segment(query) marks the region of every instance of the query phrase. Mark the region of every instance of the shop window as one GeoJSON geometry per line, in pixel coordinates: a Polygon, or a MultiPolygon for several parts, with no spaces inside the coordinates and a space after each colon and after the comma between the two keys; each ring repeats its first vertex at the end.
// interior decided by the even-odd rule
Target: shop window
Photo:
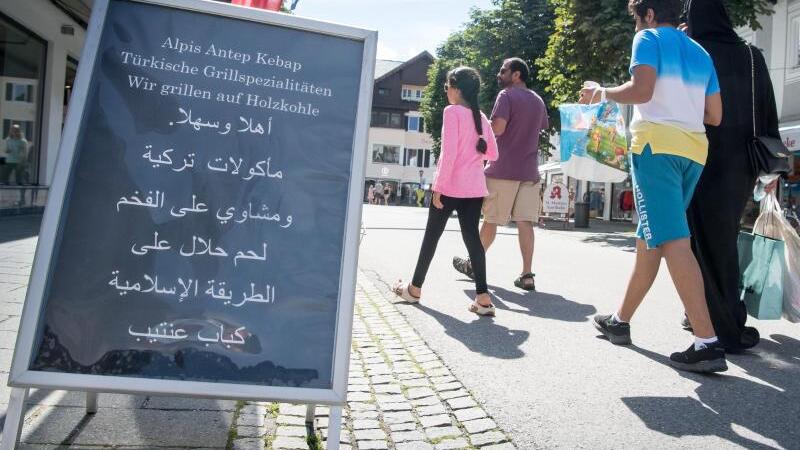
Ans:
{"type": "Polygon", "coordinates": [[[794,3],[789,7],[788,28],[788,41],[786,46],[787,50],[787,65],[786,82],[800,82],[800,3],[794,3]]]}
{"type": "Polygon", "coordinates": [[[40,122],[42,106],[41,86],[43,86],[46,54],[46,43],[19,24],[0,14],[0,90],[0,122],[2,126],[2,134],[0,144],[0,185],[20,185],[37,184],[40,158],[40,122]]]}
{"type": "Polygon", "coordinates": [[[371,120],[371,126],[376,127],[399,128],[403,128],[403,118],[402,114],[393,112],[383,111],[372,111],[371,120]]]}
{"type": "Polygon", "coordinates": [[[22,137],[28,141],[32,141],[34,129],[34,121],[21,121],[17,120],[3,119],[2,134],[4,136],[9,136],[11,132],[12,126],[20,129],[22,137]]]}
{"type": "Polygon", "coordinates": [[[408,119],[408,124],[407,131],[414,132],[420,132],[421,130],[421,117],[409,116],[408,119]]]}
{"type": "Polygon", "coordinates": [[[632,220],[635,205],[632,184],[631,180],[626,180],[625,182],[612,184],[612,197],[611,220],[632,220]]]}
{"type": "Polygon", "coordinates": [[[34,103],[35,100],[34,95],[34,86],[30,84],[9,82],[6,85],[6,94],[5,99],[8,101],[30,103],[34,103]]]}
{"type": "Polygon", "coordinates": [[[401,92],[401,96],[402,100],[417,102],[420,102],[422,98],[423,89],[419,87],[413,86],[403,86],[401,92]]]}
{"type": "Polygon", "coordinates": [[[400,164],[400,147],[398,146],[375,144],[373,146],[372,161],[373,163],[388,164],[400,164]]]}
{"type": "Polygon", "coordinates": [[[63,107],[64,105],[63,113],[64,119],[65,119],[74,85],[77,72],[78,61],[68,56],[67,59],[64,90],[63,107]]]}
{"type": "Polygon", "coordinates": [[[595,218],[604,216],[605,206],[605,183],[589,182],[589,190],[583,195],[583,202],[589,203],[589,209],[590,217],[595,218]]]}
{"type": "Polygon", "coordinates": [[[410,167],[429,168],[431,160],[431,151],[423,149],[407,149],[404,160],[404,166],[410,167]]]}

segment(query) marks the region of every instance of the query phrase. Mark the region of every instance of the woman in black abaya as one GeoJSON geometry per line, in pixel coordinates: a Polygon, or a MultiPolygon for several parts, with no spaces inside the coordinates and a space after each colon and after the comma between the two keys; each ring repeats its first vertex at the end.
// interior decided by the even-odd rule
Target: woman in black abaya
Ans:
{"type": "MultiPolygon", "coordinates": [[[[755,346],[759,340],[759,333],[755,328],[745,326],[747,315],[745,305],[740,299],[737,241],[742,215],[758,177],[747,156],[747,142],[753,135],[753,97],[751,86],[751,61],[747,45],[736,33],[721,0],[687,0],[685,15],[688,35],[701,44],[712,57],[720,83],[723,106],[723,121],[718,127],[706,126],[709,143],[708,160],[687,214],[692,235],[693,250],[702,270],[708,307],[715,330],[723,346],[729,351],[739,351],[755,346]]],[[[777,111],[767,65],[761,52],[752,46],[755,69],[755,92],[756,134],[779,137],[777,111]]]]}

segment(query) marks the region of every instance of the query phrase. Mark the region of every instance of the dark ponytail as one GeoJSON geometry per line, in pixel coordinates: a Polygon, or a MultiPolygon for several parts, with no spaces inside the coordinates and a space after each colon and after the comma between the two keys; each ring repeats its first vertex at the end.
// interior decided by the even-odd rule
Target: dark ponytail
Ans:
{"type": "Polygon", "coordinates": [[[475,69],[468,67],[459,67],[452,70],[448,75],[448,81],[449,85],[460,90],[464,100],[469,106],[472,112],[475,128],[479,138],[475,149],[481,154],[485,154],[487,150],[487,143],[483,135],[483,126],[481,114],[479,107],[479,95],[481,83],[480,75],[475,69]]]}

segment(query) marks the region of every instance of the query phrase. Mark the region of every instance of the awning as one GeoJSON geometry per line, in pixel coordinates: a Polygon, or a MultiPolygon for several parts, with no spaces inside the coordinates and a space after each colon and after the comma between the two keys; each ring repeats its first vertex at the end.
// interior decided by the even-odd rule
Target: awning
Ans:
{"type": "Polygon", "coordinates": [[[555,170],[561,171],[561,163],[558,161],[554,162],[552,162],[544,164],[539,166],[539,169],[538,169],[540,173],[544,173],[555,170]]]}

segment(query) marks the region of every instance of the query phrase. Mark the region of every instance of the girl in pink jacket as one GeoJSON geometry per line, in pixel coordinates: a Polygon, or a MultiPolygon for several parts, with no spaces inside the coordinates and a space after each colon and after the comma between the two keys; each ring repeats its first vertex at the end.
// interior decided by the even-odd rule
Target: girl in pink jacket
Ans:
{"type": "Polygon", "coordinates": [[[488,193],[483,169],[485,161],[495,161],[498,157],[498,149],[490,122],[479,109],[478,101],[481,81],[477,70],[467,67],[459,67],[448,73],[445,88],[450,105],[444,109],[441,150],[425,234],[412,281],[408,284],[400,280],[394,285],[394,292],[408,303],[416,303],[420,301],[422,286],[440,238],[452,211],[457,212],[462,235],[472,263],[477,294],[474,302],[470,307],[470,311],[483,315],[494,315],[495,309],[487,290],[485,255],[479,233],[479,223],[483,199],[488,193]]]}

